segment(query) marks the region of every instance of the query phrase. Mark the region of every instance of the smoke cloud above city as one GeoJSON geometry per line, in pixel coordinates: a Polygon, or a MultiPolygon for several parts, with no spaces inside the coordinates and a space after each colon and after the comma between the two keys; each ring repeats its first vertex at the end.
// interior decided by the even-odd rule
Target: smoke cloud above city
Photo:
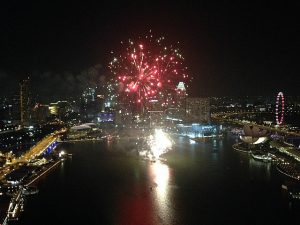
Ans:
{"type": "MultiPolygon", "coordinates": [[[[46,71],[34,71],[28,74],[28,76],[20,76],[19,80],[29,77],[30,79],[30,88],[32,96],[37,102],[46,103],[63,99],[63,100],[78,97],[83,90],[88,87],[100,87],[104,84],[106,77],[103,67],[100,63],[87,69],[77,72],[66,71],[62,72],[46,71]]],[[[18,95],[19,87],[19,83],[12,74],[2,71],[0,74],[1,83],[0,84],[0,92],[3,93],[9,94],[9,96],[18,95]]]]}

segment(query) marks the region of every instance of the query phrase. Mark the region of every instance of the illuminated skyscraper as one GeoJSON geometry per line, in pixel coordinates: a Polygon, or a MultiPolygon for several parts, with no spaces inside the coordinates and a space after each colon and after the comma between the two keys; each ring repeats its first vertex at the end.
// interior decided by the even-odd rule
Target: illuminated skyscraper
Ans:
{"type": "Polygon", "coordinates": [[[24,126],[28,125],[29,123],[29,113],[30,115],[29,108],[29,102],[30,104],[29,95],[29,78],[25,79],[20,82],[20,103],[21,121],[21,125],[24,126]]]}
{"type": "Polygon", "coordinates": [[[84,103],[87,103],[85,104],[92,102],[94,102],[96,98],[96,92],[95,88],[88,88],[83,92],[82,96],[84,103]]]}
{"type": "Polygon", "coordinates": [[[176,98],[177,108],[181,109],[185,109],[185,105],[187,96],[186,90],[184,82],[179,82],[179,83],[176,89],[176,98]]]}

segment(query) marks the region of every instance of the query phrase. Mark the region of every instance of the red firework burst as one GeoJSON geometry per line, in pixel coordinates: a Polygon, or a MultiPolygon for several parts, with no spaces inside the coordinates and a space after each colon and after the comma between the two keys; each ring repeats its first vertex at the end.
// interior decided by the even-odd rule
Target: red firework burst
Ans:
{"type": "Polygon", "coordinates": [[[151,98],[167,96],[170,93],[175,91],[179,81],[188,81],[189,77],[186,72],[187,68],[184,65],[184,59],[180,53],[178,48],[172,46],[166,46],[164,43],[164,37],[154,39],[151,33],[143,38],[139,38],[135,41],[131,40],[125,43],[121,42],[123,48],[118,56],[115,56],[114,59],[110,62],[109,66],[113,74],[116,76],[119,83],[119,89],[120,93],[126,93],[125,96],[129,97],[128,99],[133,96],[137,98],[133,101],[140,103],[144,103],[151,98]]]}

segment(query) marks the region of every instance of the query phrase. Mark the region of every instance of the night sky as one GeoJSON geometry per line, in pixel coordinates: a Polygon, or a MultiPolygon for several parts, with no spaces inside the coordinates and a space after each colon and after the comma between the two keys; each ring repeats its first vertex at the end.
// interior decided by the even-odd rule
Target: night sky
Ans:
{"type": "Polygon", "coordinates": [[[0,6],[0,87],[1,95],[7,95],[17,89],[19,80],[30,75],[33,85],[40,96],[49,95],[54,90],[48,86],[55,86],[55,93],[50,96],[57,98],[76,91],[81,81],[86,84],[85,72],[95,67],[96,75],[103,78],[109,76],[107,65],[111,58],[110,51],[120,46],[120,41],[136,36],[145,34],[150,28],[156,36],[164,35],[169,43],[180,41],[181,51],[189,68],[189,74],[194,77],[193,83],[189,93],[193,96],[254,95],[275,95],[279,90],[291,95],[298,95],[297,89],[300,85],[298,76],[299,72],[299,10],[297,6],[282,1],[277,5],[272,1],[262,3],[262,1],[245,3],[232,3],[232,1],[224,1],[216,3],[201,3],[197,1],[188,3],[161,3],[152,1],[131,3],[114,1],[97,1],[97,4],[90,4],[85,1],[81,3],[42,3],[32,4],[28,1],[7,1],[0,6]]]}

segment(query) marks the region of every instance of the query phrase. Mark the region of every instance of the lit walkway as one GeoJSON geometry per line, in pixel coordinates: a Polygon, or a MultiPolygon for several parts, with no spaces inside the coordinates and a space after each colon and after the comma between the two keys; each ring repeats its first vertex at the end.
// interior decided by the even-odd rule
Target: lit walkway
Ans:
{"type": "Polygon", "coordinates": [[[44,138],[39,142],[28,150],[25,154],[18,158],[12,160],[12,162],[3,166],[0,171],[0,180],[2,180],[5,178],[6,174],[10,173],[13,170],[17,168],[19,163],[27,163],[32,159],[42,154],[53,141],[57,140],[59,134],[65,132],[65,129],[60,130],[62,131],[57,131],[49,135],[44,138]]]}

